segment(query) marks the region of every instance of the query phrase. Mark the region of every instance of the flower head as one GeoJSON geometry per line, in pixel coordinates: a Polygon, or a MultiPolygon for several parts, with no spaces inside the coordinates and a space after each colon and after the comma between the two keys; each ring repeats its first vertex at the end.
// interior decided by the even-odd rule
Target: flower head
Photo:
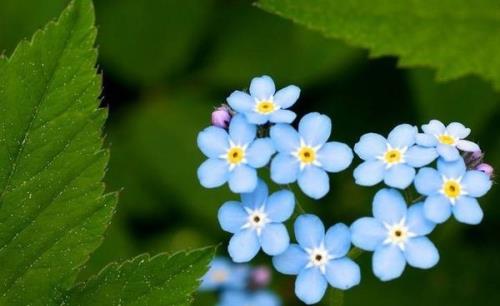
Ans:
{"type": "Polygon", "coordinates": [[[295,292],[298,298],[307,304],[313,304],[319,302],[324,295],[328,284],[339,289],[346,290],[360,283],[360,270],[358,265],[347,256],[351,246],[351,238],[349,229],[346,225],[339,223],[329,228],[326,232],[323,224],[317,216],[306,214],[298,217],[294,223],[295,234],[298,244],[291,244],[285,252],[273,258],[273,265],[280,273],[291,275],[298,275],[295,284],[295,292]]]}
{"type": "Polygon", "coordinates": [[[214,110],[211,115],[211,121],[214,126],[226,129],[229,125],[229,123],[231,119],[231,114],[229,108],[226,106],[221,106],[214,110]]]}
{"type": "Polygon", "coordinates": [[[426,236],[434,229],[435,224],[425,218],[422,203],[415,204],[408,208],[401,194],[396,189],[382,189],[375,196],[373,203],[373,217],[363,217],[354,222],[351,227],[352,243],[359,248],[368,251],[373,251],[372,268],[375,275],[383,281],[391,280],[399,277],[403,272],[407,263],[414,268],[428,269],[436,265],[439,260],[439,254],[433,243],[426,236]]]}
{"type": "Polygon", "coordinates": [[[252,79],[249,90],[250,94],[240,91],[234,91],[227,99],[228,104],[236,111],[245,115],[249,122],[256,124],[264,124],[268,122],[277,123],[291,123],[296,117],[295,113],[287,109],[293,105],[297,100],[300,94],[300,90],[297,86],[291,85],[284,88],[276,92],[273,80],[268,76],[260,76],[252,79]]]}
{"type": "Polygon", "coordinates": [[[281,302],[279,298],[273,293],[269,291],[264,290],[253,292],[249,291],[237,290],[230,290],[224,292],[221,297],[221,299],[217,306],[280,306],[281,302]]]}
{"type": "Polygon", "coordinates": [[[300,120],[298,132],[291,126],[286,124],[277,124],[271,128],[270,134],[274,144],[279,153],[272,161],[271,166],[271,176],[272,180],[279,184],[286,184],[298,181],[298,185],[304,193],[310,197],[317,199],[326,195],[329,190],[329,178],[326,172],[339,172],[347,168],[351,163],[353,156],[352,150],[345,144],[337,142],[327,142],[331,132],[331,120],[326,115],[322,115],[318,113],[309,113],[300,120]]]}
{"type": "Polygon", "coordinates": [[[423,133],[419,133],[416,138],[417,144],[427,147],[434,148],[443,159],[447,161],[454,161],[460,158],[460,154],[458,149],[468,152],[480,151],[479,145],[464,139],[469,135],[471,130],[460,123],[453,122],[446,126],[441,122],[437,120],[432,120],[427,124],[422,126],[423,133]]]}
{"type": "Polygon", "coordinates": [[[257,288],[266,287],[270,282],[272,277],[270,268],[266,266],[256,266],[251,272],[250,281],[251,279],[251,284],[252,286],[257,288]]]}
{"type": "Polygon", "coordinates": [[[458,221],[468,224],[479,224],[484,216],[476,198],[480,197],[487,193],[491,187],[492,183],[488,175],[478,170],[471,170],[467,171],[463,158],[461,158],[452,162],[447,162],[439,158],[437,165],[437,170],[432,168],[422,168],[417,175],[415,179],[415,187],[420,194],[427,196],[424,203],[425,216],[430,220],[437,223],[443,223],[453,214],[458,221]]]}
{"type": "Polygon", "coordinates": [[[262,138],[256,139],[256,126],[248,123],[242,115],[236,115],[231,121],[229,128],[229,133],[225,130],[219,127],[212,126],[199,133],[198,138],[198,147],[208,158],[198,169],[198,177],[202,185],[207,188],[213,188],[218,187],[228,182],[231,190],[236,193],[245,193],[253,191],[257,185],[257,177],[256,168],[260,168],[266,165],[275,151],[272,141],[268,138],[262,138]]]}
{"type": "Polygon", "coordinates": [[[235,264],[222,257],[216,257],[210,265],[210,269],[204,276],[199,290],[205,291],[209,291],[221,289],[243,289],[246,287],[250,274],[250,270],[247,265],[235,264]]]}
{"type": "Polygon", "coordinates": [[[383,180],[387,186],[403,189],[409,186],[412,182],[415,176],[415,167],[422,167],[432,162],[437,156],[435,150],[414,145],[417,132],[417,128],[407,124],[402,124],[395,127],[389,134],[387,139],[378,134],[370,133],[363,135],[355,146],[354,150],[360,158],[364,160],[354,171],[353,175],[357,184],[365,186],[372,186],[377,184],[383,180]]]}
{"type": "Polygon", "coordinates": [[[219,222],[223,230],[234,234],[229,242],[228,251],[234,262],[247,262],[254,258],[261,248],[267,254],[272,256],[277,255],[285,251],[289,244],[289,236],[285,226],[281,223],[288,219],[292,215],[295,205],[295,199],[293,193],[287,190],[282,190],[274,193],[268,197],[268,190],[267,186],[263,181],[259,180],[258,185],[254,192],[241,195],[241,203],[233,201],[225,203],[219,210],[218,216],[219,222]]]}

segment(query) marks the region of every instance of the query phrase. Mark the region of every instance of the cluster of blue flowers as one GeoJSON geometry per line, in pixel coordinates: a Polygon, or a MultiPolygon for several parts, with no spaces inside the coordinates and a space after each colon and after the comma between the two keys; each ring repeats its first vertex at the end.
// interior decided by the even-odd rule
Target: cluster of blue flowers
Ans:
{"type": "MultiPolygon", "coordinates": [[[[198,168],[198,178],[204,187],[213,188],[228,184],[231,191],[240,195],[241,201],[228,201],[219,208],[218,219],[223,230],[232,234],[227,251],[235,263],[243,263],[252,260],[261,250],[272,258],[275,269],[283,274],[296,275],[295,292],[298,298],[307,304],[313,304],[322,300],[328,285],[344,291],[360,283],[360,267],[348,256],[352,245],[362,250],[373,252],[372,263],[373,273],[383,281],[395,279],[402,274],[407,264],[413,267],[427,269],[436,265],[440,259],[437,248],[427,237],[437,225],[444,222],[452,215],[460,222],[468,224],[479,224],[484,216],[477,200],[488,192],[492,185],[492,168],[482,162],[483,156],[478,145],[466,139],[471,130],[456,121],[446,126],[434,119],[420,129],[408,124],[397,125],[386,137],[373,133],[364,134],[354,146],[354,151],[362,161],[354,170],[353,174],[356,184],[363,186],[373,186],[382,182],[387,186],[376,192],[372,205],[373,217],[362,217],[349,226],[339,223],[326,229],[318,216],[302,213],[294,221],[294,232],[297,243],[292,243],[285,224],[297,211],[295,197],[287,186],[296,182],[303,193],[314,200],[324,197],[330,190],[329,174],[348,169],[354,157],[353,150],[346,144],[329,140],[332,128],[331,118],[318,113],[310,113],[301,118],[296,129],[291,125],[297,115],[288,109],[299,99],[300,89],[292,84],[276,92],[274,83],[270,77],[262,76],[251,80],[249,92],[235,91],[227,99],[228,105],[217,109],[212,115],[213,125],[200,132],[197,145],[208,159],[198,168]],[[258,168],[270,167],[270,179],[283,189],[270,193],[268,187],[258,176],[258,168]],[[402,194],[414,189],[421,195],[415,200],[405,199],[402,194]]],[[[247,293],[230,294],[229,300],[260,299],[264,297],[252,297],[247,293]]],[[[231,280],[232,285],[239,283],[231,280]]]]}

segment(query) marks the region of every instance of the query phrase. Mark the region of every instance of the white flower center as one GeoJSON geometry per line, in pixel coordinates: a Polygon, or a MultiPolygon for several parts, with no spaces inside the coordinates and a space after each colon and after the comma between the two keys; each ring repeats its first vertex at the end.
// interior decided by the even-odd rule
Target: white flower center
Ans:
{"type": "Polygon", "coordinates": [[[405,154],[408,148],[408,147],[395,148],[393,147],[388,143],[387,142],[386,147],[387,147],[385,152],[376,158],[382,161],[386,164],[386,169],[388,169],[395,165],[402,163],[405,163],[405,154]]]}
{"type": "Polygon", "coordinates": [[[245,209],[248,214],[247,221],[242,227],[242,229],[245,229],[250,228],[256,231],[258,236],[260,236],[263,229],[270,221],[266,213],[265,212],[265,208],[263,204],[262,206],[254,210],[253,210],[249,208],[245,207],[245,209]]]}
{"type": "Polygon", "coordinates": [[[322,146],[318,146],[312,147],[314,146],[307,145],[303,139],[300,140],[300,145],[292,154],[300,163],[300,169],[303,170],[306,166],[311,165],[321,166],[321,163],[318,161],[317,156],[317,152],[321,147],[322,146]]]}
{"type": "Polygon", "coordinates": [[[467,195],[468,194],[466,190],[465,191],[465,186],[461,183],[462,177],[454,178],[447,178],[447,177],[443,175],[442,178],[443,183],[439,192],[445,196],[449,199],[452,205],[454,205],[459,198],[463,195],[467,195]]]}
{"type": "Polygon", "coordinates": [[[238,145],[230,141],[230,145],[229,147],[224,154],[220,155],[219,157],[226,160],[229,166],[229,170],[231,171],[237,166],[241,164],[245,164],[247,162],[246,157],[246,150],[248,146],[248,144],[244,145],[238,145]]]}
{"type": "Polygon", "coordinates": [[[308,248],[305,249],[309,257],[309,261],[307,265],[306,264],[306,268],[314,267],[318,267],[323,274],[325,274],[326,270],[326,266],[329,261],[333,258],[328,252],[328,251],[324,246],[323,244],[318,247],[310,249],[308,248]]]}
{"type": "Polygon", "coordinates": [[[397,246],[404,251],[406,243],[408,239],[416,236],[416,234],[410,231],[406,224],[406,219],[404,218],[397,223],[391,225],[391,224],[384,223],[384,225],[387,230],[387,236],[383,243],[386,244],[392,244],[397,246]]]}

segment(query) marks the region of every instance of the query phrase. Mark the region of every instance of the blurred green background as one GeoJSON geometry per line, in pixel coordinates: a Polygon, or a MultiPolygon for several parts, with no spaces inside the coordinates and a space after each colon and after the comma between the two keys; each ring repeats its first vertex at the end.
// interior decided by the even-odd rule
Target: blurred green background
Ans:
{"type": "MultiPolygon", "coordinates": [[[[223,243],[218,252],[223,256],[229,235],[219,228],[216,217],[218,207],[226,200],[237,199],[227,189],[205,190],[197,182],[196,169],[203,159],[196,146],[196,133],[210,123],[210,113],[233,90],[247,88],[252,77],[264,74],[272,76],[280,88],[292,83],[302,88],[302,97],[294,109],[300,115],[313,110],[328,114],[334,120],[333,138],[353,146],[361,134],[371,131],[385,134],[395,125],[406,122],[420,125],[434,118],[445,121],[460,121],[473,129],[472,139],[479,142],[489,162],[498,168],[500,164],[500,94],[493,91],[490,85],[475,77],[469,77],[446,83],[435,83],[433,71],[425,69],[399,69],[396,58],[369,58],[368,52],[352,48],[259,10],[248,0],[95,0],[98,28],[99,68],[104,80],[103,105],[110,107],[110,116],[105,133],[112,154],[106,181],[109,190],[122,190],[117,213],[102,245],[92,257],[82,274],[82,278],[98,272],[105,264],[145,252],[153,253],[223,243]]],[[[381,283],[372,276],[369,253],[361,256],[363,283],[347,293],[345,305],[497,305],[500,298],[500,189],[495,187],[481,202],[486,214],[481,226],[469,227],[452,221],[440,227],[431,236],[441,251],[441,262],[429,272],[408,268],[403,277],[389,283],[381,283]]],[[[0,0],[0,51],[9,56],[19,40],[30,37],[35,30],[59,15],[68,0],[0,0]]],[[[378,188],[367,188],[354,185],[352,177],[353,166],[345,172],[332,176],[332,193],[316,203],[299,195],[301,205],[309,212],[320,214],[327,225],[337,222],[351,223],[355,219],[371,212],[371,199],[378,188]]],[[[293,293],[293,278],[274,274],[273,287],[284,300],[284,305],[300,305],[293,293]]],[[[201,294],[194,305],[214,305],[215,298],[209,294],[201,294]]],[[[262,255],[255,262],[269,264],[270,259],[262,255]]]]}

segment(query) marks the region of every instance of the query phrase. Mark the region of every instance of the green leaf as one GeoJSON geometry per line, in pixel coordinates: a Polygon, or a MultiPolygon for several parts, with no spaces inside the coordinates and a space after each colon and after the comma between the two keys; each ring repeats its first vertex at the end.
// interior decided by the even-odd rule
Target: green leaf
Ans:
{"type": "Polygon", "coordinates": [[[49,23],[45,29],[36,33],[31,42],[21,42],[11,57],[0,59],[0,267],[0,305],[50,305],[58,303],[62,295],[62,291],[71,287],[81,266],[98,245],[114,211],[116,196],[112,194],[103,196],[104,186],[101,182],[108,159],[108,152],[102,149],[101,130],[107,115],[106,110],[98,109],[101,81],[95,70],[97,52],[93,47],[96,35],[93,8],[90,0],[76,0],[66,9],[56,23],[49,23]]]}
{"type": "Polygon", "coordinates": [[[400,57],[400,65],[405,67],[426,66],[437,68],[437,78],[441,80],[449,80],[470,74],[476,74],[493,83],[495,89],[500,90],[500,37],[500,1],[494,0],[438,0],[358,0],[354,1],[334,0],[259,0],[259,6],[266,10],[291,19],[312,29],[321,31],[327,36],[344,40],[352,45],[370,49],[373,56],[394,55],[400,57]]]}
{"type": "Polygon", "coordinates": [[[151,258],[146,254],[137,257],[130,261],[125,262],[119,265],[115,263],[109,265],[94,278],[89,279],[86,283],[81,284],[70,292],[65,305],[163,305],[176,306],[191,305],[193,292],[198,288],[200,279],[206,272],[216,249],[210,247],[189,252],[180,252],[171,256],[161,254],[151,258]]]}

